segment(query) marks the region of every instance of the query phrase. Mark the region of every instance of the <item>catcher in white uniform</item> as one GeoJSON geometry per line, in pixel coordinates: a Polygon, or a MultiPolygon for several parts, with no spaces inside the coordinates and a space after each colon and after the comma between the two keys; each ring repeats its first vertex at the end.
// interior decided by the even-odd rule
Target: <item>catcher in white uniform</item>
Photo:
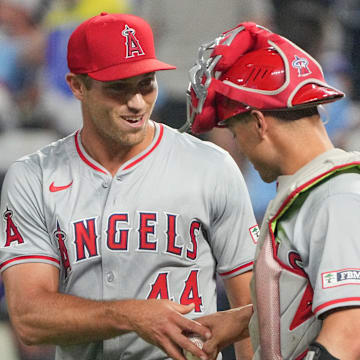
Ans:
{"type": "MultiPolygon", "coordinates": [[[[222,277],[232,306],[236,307],[250,303],[249,285],[258,231],[244,180],[237,166],[228,153],[213,145],[149,120],[157,95],[155,71],[175,68],[156,59],[151,28],[143,19],[131,15],[103,13],[84,22],[73,32],[68,45],[68,63],[70,71],[67,81],[74,95],[82,103],[83,129],[19,160],[11,166],[4,182],[1,200],[0,271],[3,277],[11,320],[21,339],[28,344],[56,343],[56,359],[70,360],[183,359],[181,347],[204,359],[210,358],[184,335],[189,332],[195,332],[206,338],[211,335],[208,328],[191,319],[216,311],[216,272],[222,277]]],[[[243,342],[242,351],[244,358],[251,358],[249,337],[243,342]]],[[[248,320],[252,311],[243,311],[243,316],[248,320]]]]}
{"type": "MultiPolygon", "coordinates": [[[[243,23],[200,48],[198,61],[190,73],[188,119],[194,133],[201,133],[216,126],[229,128],[243,153],[248,157],[265,182],[278,181],[277,196],[270,203],[265,214],[257,247],[252,286],[254,313],[249,326],[256,359],[310,359],[329,360],[333,359],[352,360],[360,359],[360,343],[357,338],[360,331],[360,245],[359,237],[360,193],[360,153],[335,149],[328,136],[318,112],[318,105],[341,99],[345,94],[326,83],[320,66],[310,55],[288,40],[253,23],[243,23]]],[[[236,312],[214,314],[199,321],[212,329],[213,337],[204,346],[205,352],[214,352],[243,332],[243,321],[235,322],[236,312]]]]}

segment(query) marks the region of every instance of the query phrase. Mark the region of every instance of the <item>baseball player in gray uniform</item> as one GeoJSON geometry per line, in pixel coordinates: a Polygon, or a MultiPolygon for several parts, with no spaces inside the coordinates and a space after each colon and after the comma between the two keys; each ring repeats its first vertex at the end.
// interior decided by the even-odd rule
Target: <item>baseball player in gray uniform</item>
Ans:
{"type": "MultiPolygon", "coordinates": [[[[132,15],[103,13],[82,23],[73,33],[68,44],[68,63],[70,71],[67,81],[75,97],[80,100],[83,117],[83,128],[75,133],[15,162],[8,171],[3,187],[1,201],[2,220],[0,243],[0,263],[11,320],[21,339],[28,344],[56,343],[56,360],[67,360],[184,359],[181,347],[204,359],[210,357],[190,341],[186,334],[193,331],[205,338],[211,336],[210,330],[193,319],[216,311],[216,273],[223,279],[231,305],[236,307],[250,303],[250,281],[258,230],[245,183],[239,169],[228,153],[214,145],[149,120],[157,95],[156,71],[175,68],[155,58],[152,29],[143,19],[132,15]]],[[[248,345],[246,339],[242,350],[244,359],[250,358],[248,345]]]]}
{"type": "MultiPolygon", "coordinates": [[[[228,127],[233,134],[241,150],[249,159],[265,182],[277,181],[277,195],[270,203],[265,214],[257,247],[252,286],[254,313],[250,323],[250,331],[255,353],[254,359],[329,360],[335,359],[360,360],[360,343],[356,337],[360,330],[360,245],[358,232],[360,208],[360,153],[344,151],[333,147],[319,115],[317,105],[341,99],[345,94],[326,83],[320,65],[310,55],[288,40],[254,23],[243,23],[200,48],[200,56],[194,68],[190,70],[191,80],[189,91],[189,123],[196,134],[217,126],[228,127]]],[[[226,313],[207,316],[199,321],[211,329],[214,336],[203,347],[209,353],[243,332],[243,323],[235,321],[237,311],[232,311],[230,316],[226,313]]]]}

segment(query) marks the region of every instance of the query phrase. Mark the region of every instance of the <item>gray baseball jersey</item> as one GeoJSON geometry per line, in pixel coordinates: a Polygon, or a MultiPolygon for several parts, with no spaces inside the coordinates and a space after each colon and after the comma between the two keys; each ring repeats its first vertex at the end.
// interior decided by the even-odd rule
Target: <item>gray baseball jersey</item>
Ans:
{"type": "Polygon", "coordinates": [[[251,335],[256,353],[254,359],[270,360],[279,359],[300,360],[306,357],[308,345],[316,338],[321,328],[321,314],[337,307],[360,306],[360,269],[359,265],[360,251],[359,235],[360,193],[360,153],[347,153],[339,149],[334,149],[320,155],[293,175],[278,178],[278,194],[269,205],[265,215],[255,261],[255,281],[252,282],[253,298],[256,303],[255,313],[251,321],[251,335]]]}
{"type": "MultiPolygon", "coordinates": [[[[138,299],[167,298],[183,304],[196,303],[192,318],[217,311],[215,272],[224,278],[232,277],[252,269],[256,238],[258,231],[244,180],[237,166],[229,154],[213,144],[204,142],[188,134],[182,134],[162,124],[155,124],[156,134],[150,146],[134,158],[122,165],[113,178],[104,167],[88,156],[81,144],[80,131],[14,163],[7,173],[2,192],[1,209],[3,216],[1,235],[0,267],[2,272],[12,265],[33,262],[44,262],[58,267],[60,271],[60,292],[87,298],[105,300],[134,298],[138,299]]],[[[57,347],[56,359],[165,359],[166,355],[131,333],[110,340],[82,345],[57,347]]]]}

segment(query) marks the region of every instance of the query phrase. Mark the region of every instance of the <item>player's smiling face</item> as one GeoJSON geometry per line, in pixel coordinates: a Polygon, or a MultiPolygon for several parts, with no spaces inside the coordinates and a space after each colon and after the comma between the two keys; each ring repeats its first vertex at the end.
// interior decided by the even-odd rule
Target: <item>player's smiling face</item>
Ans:
{"type": "Polygon", "coordinates": [[[118,145],[129,146],[133,146],[141,143],[146,137],[150,117],[156,101],[158,90],[155,73],[149,73],[130,78],[108,82],[102,82],[91,79],[91,87],[87,89],[84,95],[83,102],[84,120],[90,122],[92,126],[95,130],[102,138],[110,140],[118,145]]]}

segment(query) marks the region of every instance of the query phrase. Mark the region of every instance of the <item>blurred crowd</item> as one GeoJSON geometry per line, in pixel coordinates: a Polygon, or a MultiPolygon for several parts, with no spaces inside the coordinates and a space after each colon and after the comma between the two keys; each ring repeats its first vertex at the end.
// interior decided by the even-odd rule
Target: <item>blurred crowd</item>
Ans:
{"type": "MultiPolygon", "coordinates": [[[[228,0],[224,2],[216,0],[52,0],[0,0],[0,186],[8,166],[18,158],[77,130],[81,125],[80,105],[72,96],[65,81],[67,41],[72,31],[81,21],[102,11],[131,13],[144,17],[153,27],[158,58],[177,66],[177,71],[158,73],[159,97],[153,116],[154,120],[179,128],[185,123],[186,113],[185,93],[188,86],[188,71],[193,64],[199,45],[210,41],[218,34],[244,21],[253,21],[287,37],[309,52],[322,64],[326,80],[347,94],[344,100],[326,106],[322,111],[322,116],[335,145],[348,150],[359,150],[360,143],[360,0],[254,0],[250,1],[228,0]]],[[[237,150],[232,137],[226,129],[217,129],[201,137],[219,145],[229,151],[240,167],[247,182],[257,219],[260,224],[267,203],[274,196],[276,184],[264,184],[252,167],[237,150]]],[[[0,347],[7,360],[44,360],[53,359],[53,347],[28,347],[18,342],[9,325],[3,288],[0,281],[0,347]]],[[[220,298],[220,306],[226,307],[226,299],[220,298]]],[[[231,352],[224,359],[232,360],[231,352]]]]}

